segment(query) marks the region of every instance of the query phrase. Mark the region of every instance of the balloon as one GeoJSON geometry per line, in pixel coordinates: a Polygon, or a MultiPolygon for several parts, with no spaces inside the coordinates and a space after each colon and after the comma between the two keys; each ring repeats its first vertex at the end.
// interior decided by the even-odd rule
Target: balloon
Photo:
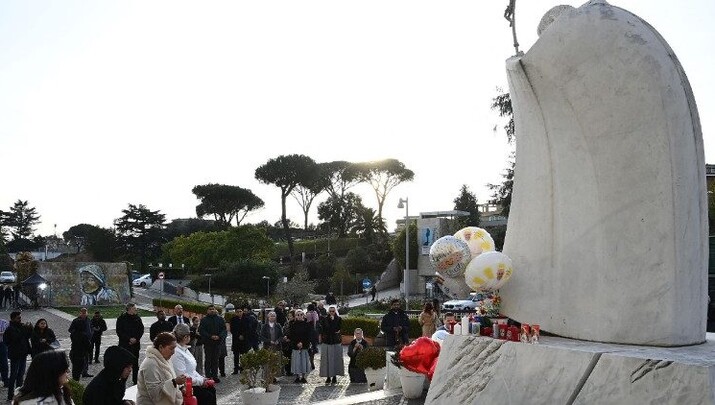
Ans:
{"type": "Polygon", "coordinates": [[[405,368],[411,371],[422,374],[427,375],[434,361],[438,358],[440,350],[440,345],[429,337],[420,337],[410,344],[402,348],[400,352],[400,360],[405,368]]]}
{"type": "Polygon", "coordinates": [[[477,291],[492,290],[498,289],[506,283],[513,273],[513,269],[511,259],[507,256],[500,252],[492,251],[483,253],[472,260],[469,264],[464,274],[465,281],[468,286],[477,291]]]}
{"type": "Polygon", "coordinates": [[[478,257],[481,253],[495,250],[495,244],[490,234],[484,229],[476,227],[465,227],[454,234],[455,237],[464,241],[468,244],[473,258],[478,257]]]}
{"type": "Polygon", "coordinates": [[[455,278],[445,277],[438,273],[436,273],[437,277],[436,282],[440,284],[440,288],[444,294],[453,299],[466,299],[469,295],[472,290],[470,288],[465,282],[464,276],[457,277],[455,278]]]}
{"type": "Polygon", "coordinates": [[[441,345],[444,340],[449,334],[449,332],[445,330],[438,330],[433,334],[431,338],[435,341],[441,345]]]}
{"type": "Polygon", "coordinates": [[[435,372],[438,360],[438,358],[434,360],[431,366],[427,375],[427,378],[431,381],[435,372]]]}
{"type": "Polygon", "coordinates": [[[440,238],[432,244],[429,254],[431,264],[436,270],[436,271],[449,277],[454,277],[461,276],[465,270],[472,257],[469,246],[464,241],[450,235],[440,238]]]}

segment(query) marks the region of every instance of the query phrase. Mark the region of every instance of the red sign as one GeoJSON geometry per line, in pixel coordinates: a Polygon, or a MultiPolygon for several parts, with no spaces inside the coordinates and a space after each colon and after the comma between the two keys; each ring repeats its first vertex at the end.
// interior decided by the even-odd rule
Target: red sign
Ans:
{"type": "Polygon", "coordinates": [[[160,279],[164,279],[165,276],[163,272],[161,272],[158,274],[158,278],[160,279]]]}

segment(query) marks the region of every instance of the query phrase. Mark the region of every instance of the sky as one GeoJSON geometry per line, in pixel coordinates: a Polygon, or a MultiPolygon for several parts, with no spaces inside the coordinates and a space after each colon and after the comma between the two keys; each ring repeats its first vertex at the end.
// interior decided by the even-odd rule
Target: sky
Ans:
{"type": "MultiPolygon", "coordinates": [[[[399,198],[409,198],[409,214],[452,209],[461,186],[465,183],[482,204],[491,197],[486,183],[499,183],[514,145],[507,144],[502,121],[489,106],[499,87],[508,89],[503,61],[514,54],[511,31],[503,13],[508,1],[260,1],[42,1],[4,0],[0,4],[0,208],[6,211],[17,199],[28,200],[41,216],[38,235],[60,234],[79,222],[109,227],[129,204],[142,204],[166,214],[167,220],[194,217],[198,201],[190,190],[197,184],[218,183],[247,187],[265,201],[265,207],[248,215],[244,223],[280,220],[280,189],[254,180],[255,168],[282,154],[305,154],[320,162],[343,160],[356,162],[395,158],[415,172],[414,181],[396,186],[385,203],[384,217],[390,230],[406,211],[397,207],[399,198]]],[[[707,162],[715,162],[715,140],[712,135],[715,91],[713,44],[715,39],[715,1],[622,0],[610,2],[642,17],[657,29],[675,51],[691,83],[700,114],[707,162]]],[[[527,51],[537,39],[536,28],[545,11],[558,4],[582,5],[571,1],[522,0],[516,2],[516,27],[521,50],[527,51]]],[[[377,208],[376,198],[367,185],[354,188],[368,207],[377,208]]],[[[289,199],[288,216],[302,225],[302,211],[289,199]]],[[[310,221],[317,224],[316,207],[315,203],[310,221]]]]}

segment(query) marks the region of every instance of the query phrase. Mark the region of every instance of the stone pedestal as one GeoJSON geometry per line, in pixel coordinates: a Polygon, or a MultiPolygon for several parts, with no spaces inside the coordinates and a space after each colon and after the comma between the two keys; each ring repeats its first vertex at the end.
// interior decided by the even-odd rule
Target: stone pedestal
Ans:
{"type": "Polygon", "coordinates": [[[715,404],[715,334],[708,334],[706,342],[699,345],[674,348],[666,348],[595,343],[561,338],[542,337],[539,345],[510,342],[483,337],[451,335],[444,341],[437,368],[426,399],[426,404],[551,404],[644,404],[648,403],[667,404],[715,404]]]}

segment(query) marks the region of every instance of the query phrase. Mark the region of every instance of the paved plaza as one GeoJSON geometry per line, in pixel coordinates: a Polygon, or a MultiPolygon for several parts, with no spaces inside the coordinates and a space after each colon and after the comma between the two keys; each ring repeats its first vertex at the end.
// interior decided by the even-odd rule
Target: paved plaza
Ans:
{"type": "MultiPolygon", "coordinates": [[[[383,390],[369,392],[366,384],[351,384],[347,375],[348,358],[346,345],[344,349],[344,357],[346,376],[339,377],[336,385],[326,385],[324,378],[319,377],[317,369],[307,376],[308,384],[293,384],[293,377],[282,377],[278,379],[281,389],[279,404],[370,404],[401,404],[416,405],[424,403],[424,398],[417,400],[405,400],[402,396],[400,390],[393,391],[383,390]]],[[[22,312],[23,322],[30,322],[34,325],[39,318],[45,318],[56,334],[63,350],[69,351],[70,345],[68,329],[73,317],[52,309],[42,309],[40,310],[26,310],[22,312]]],[[[226,358],[226,368],[227,376],[221,379],[221,383],[216,385],[218,404],[241,404],[239,376],[230,374],[233,370],[231,346],[231,337],[230,333],[226,343],[230,353],[226,358]]],[[[114,319],[107,319],[109,330],[103,334],[102,348],[117,344],[117,338],[114,328],[114,319]]],[[[153,317],[142,317],[146,330],[141,342],[143,347],[149,346],[148,330],[150,325],[157,319],[153,317]]],[[[95,375],[102,369],[102,364],[91,364],[89,373],[95,375]]],[[[9,319],[9,310],[0,311],[1,318],[9,319]]],[[[2,388],[0,392],[1,398],[6,398],[6,388],[2,388]]],[[[315,358],[316,368],[319,367],[320,353],[315,358]]],[[[85,385],[89,382],[91,378],[82,378],[81,383],[85,385]]],[[[144,351],[141,351],[139,363],[144,359],[144,351]]],[[[104,357],[100,355],[100,363],[104,357]]]]}

